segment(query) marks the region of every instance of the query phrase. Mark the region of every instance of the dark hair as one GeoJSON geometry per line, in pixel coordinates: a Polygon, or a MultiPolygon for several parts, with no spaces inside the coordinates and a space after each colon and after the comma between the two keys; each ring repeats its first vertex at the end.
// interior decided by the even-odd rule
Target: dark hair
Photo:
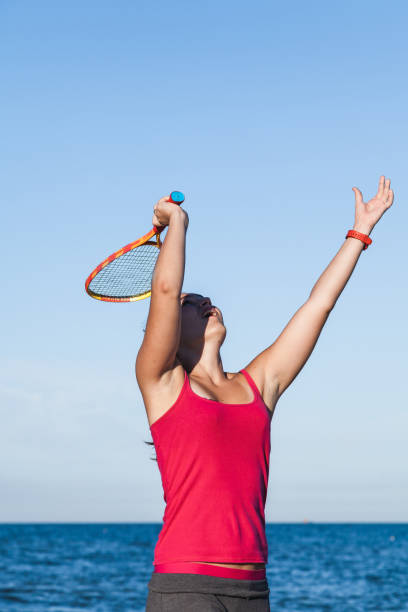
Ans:
{"type": "MultiPolygon", "coordinates": [[[[145,443],[149,445],[154,446],[154,442],[152,441],[144,441],[145,443]]],[[[151,457],[150,459],[154,461],[157,461],[157,457],[151,457]]]]}

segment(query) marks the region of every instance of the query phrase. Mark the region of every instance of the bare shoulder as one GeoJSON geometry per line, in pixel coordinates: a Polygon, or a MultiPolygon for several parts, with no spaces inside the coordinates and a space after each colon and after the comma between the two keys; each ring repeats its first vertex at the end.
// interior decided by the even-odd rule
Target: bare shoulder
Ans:
{"type": "Polygon", "coordinates": [[[138,384],[142,394],[148,420],[150,426],[157,420],[167,412],[176,401],[182,389],[185,378],[185,371],[181,364],[177,363],[174,367],[167,371],[159,378],[152,380],[140,380],[138,377],[138,384]]]}
{"type": "Polygon", "coordinates": [[[245,367],[243,369],[247,372],[254,382],[262,397],[269,410],[273,413],[279,398],[279,383],[276,377],[269,377],[265,376],[265,371],[255,359],[245,367]]]}

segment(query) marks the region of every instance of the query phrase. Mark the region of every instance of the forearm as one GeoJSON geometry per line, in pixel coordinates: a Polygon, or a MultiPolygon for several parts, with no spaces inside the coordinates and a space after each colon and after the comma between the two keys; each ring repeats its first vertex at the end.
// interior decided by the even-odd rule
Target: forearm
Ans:
{"type": "MultiPolygon", "coordinates": [[[[332,309],[347,283],[356,265],[364,246],[363,242],[357,239],[351,237],[346,239],[343,245],[316,282],[309,296],[319,300],[326,306],[328,310],[332,309]]],[[[367,226],[355,225],[353,229],[362,233],[369,235],[373,228],[367,226]]]]}
{"type": "Polygon", "coordinates": [[[176,209],[170,220],[166,236],[163,242],[156,264],[152,280],[152,291],[160,290],[176,294],[180,294],[182,287],[184,277],[185,261],[185,247],[186,233],[188,225],[188,217],[186,213],[183,209],[176,209]]]}

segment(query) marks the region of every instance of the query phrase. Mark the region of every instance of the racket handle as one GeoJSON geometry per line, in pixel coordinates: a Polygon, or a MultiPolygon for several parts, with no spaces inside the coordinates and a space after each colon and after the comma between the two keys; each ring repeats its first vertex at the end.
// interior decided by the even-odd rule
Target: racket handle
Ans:
{"type": "MultiPolygon", "coordinates": [[[[170,198],[169,203],[173,203],[179,205],[179,206],[184,202],[185,198],[184,194],[182,192],[178,191],[172,191],[170,195],[170,198]]],[[[158,234],[162,232],[165,228],[165,226],[161,227],[156,227],[156,226],[152,229],[154,229],[156,234],[158,234]]]]}

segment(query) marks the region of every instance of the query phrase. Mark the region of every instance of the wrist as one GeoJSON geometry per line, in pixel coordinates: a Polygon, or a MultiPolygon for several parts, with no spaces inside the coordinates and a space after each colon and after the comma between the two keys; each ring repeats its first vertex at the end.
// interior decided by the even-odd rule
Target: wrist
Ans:
{"type": "Polygon", "coordinates": [[[352,229],[355,231],[368,235],[370,235],[371,232],[373,228],[374,227],[366,225],[359,223],[355,223],[352,229]]]}
{"type": "Polygon", "coordinates": [[[175,205],[169,217],[169,225],[175,223],[183,223],[186,229],[187,229],[189,221],[188,215],[187,212],[178,205],[175,205]]]}

